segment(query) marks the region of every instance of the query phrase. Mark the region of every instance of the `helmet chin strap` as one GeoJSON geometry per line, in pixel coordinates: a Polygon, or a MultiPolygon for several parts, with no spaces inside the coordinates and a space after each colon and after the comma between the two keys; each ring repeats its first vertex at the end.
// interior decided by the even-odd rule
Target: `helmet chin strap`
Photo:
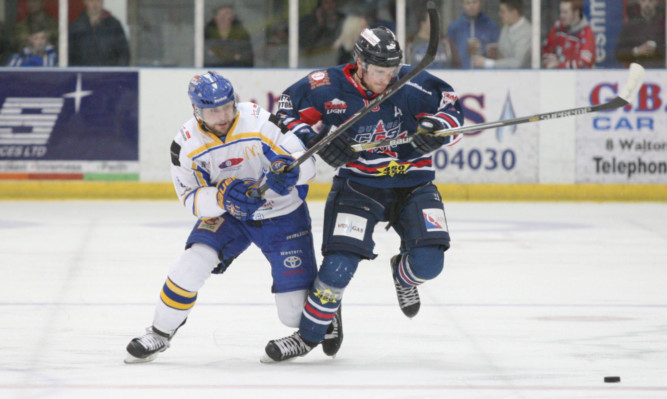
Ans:
{"type": "Polygon", "coordinates": [[[368,69],[368,65],[367,63],[362,61],[361,63],[361,67],[357,69],[355,75],[358,77],[360,85],[366,90],[375,93],[365,84],[364,79],[365,75],[368,69]]]}

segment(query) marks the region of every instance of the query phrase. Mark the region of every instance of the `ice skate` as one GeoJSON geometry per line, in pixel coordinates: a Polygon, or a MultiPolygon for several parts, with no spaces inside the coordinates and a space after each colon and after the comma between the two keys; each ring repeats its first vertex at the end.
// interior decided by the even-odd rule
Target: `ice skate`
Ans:
{"type": "Polygon", "coordinates": [[[342,313],[342,304],[338,309],[338,310],[328,328],[323,341],[322,342],[322,346],[324,353],[328,356],[335,357],[342,344],[343,338],[342,313]]]}
{"type": "Polygon", "coordinates": [[[396,277],[398,265],[401,259],[401,255],[395,255],[391,260],[392,273],[397,296],[400,308],[407,317],[412,318],[419,312],[420,306],[420,300],[418,290],[416,286],[407,287],[402,285],[396,277]]]}
{"type": "Polygon", "coordinates": [[[296,332],[289,336],[275,340],[269,341],[265,348],[266,355],[261,358],[261,362],[266,363],[284,361],[299,356],[303,356],[310,352],[317,344],[310,345],[303,340],[299,334],[296,332]]]}
{"type": "Polygon", "coordinates": [[[148,327],[145,334],[141,337],[137,337],[131,340],[126,349],[128,353],[124,363],[140,363],[149,362],[155,359],[159,353],[165,351],[170,345],[170,337],[167,335],[152,327],[148,327]]]}

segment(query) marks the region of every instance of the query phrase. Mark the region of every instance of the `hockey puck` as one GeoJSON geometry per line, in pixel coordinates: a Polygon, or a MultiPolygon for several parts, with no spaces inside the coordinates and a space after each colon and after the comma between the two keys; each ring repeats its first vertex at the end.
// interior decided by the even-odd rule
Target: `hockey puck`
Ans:
{"type": "Polygon", "coordinates": [[[617,383],[621,380],[619,376],[607,376],[605,377],[604,378],[604,382],[607,383],[617,383]]]}

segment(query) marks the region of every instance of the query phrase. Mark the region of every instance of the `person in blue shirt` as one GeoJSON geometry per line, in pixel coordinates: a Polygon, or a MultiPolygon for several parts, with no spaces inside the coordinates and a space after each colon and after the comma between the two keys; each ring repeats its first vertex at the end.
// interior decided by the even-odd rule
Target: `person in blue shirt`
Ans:
{"type": "Polygon", "coordinates": [[[462,15],[449,26],[447,30],[447,35],[460,57],[462,68],[467,69],[471,68],[471,55],[480,55],[489,58],[486,49],[488,44],[498,42],[500,31],[498,25],[487,16],[481,12],[482,0],[463,0],[462,3],[464,11],[462,15]]]}
{"type": "Polygon", "coordinates": [[[48,34],[46,29],[42,25],[36,24],[30,27],[30,34],[28,38],[28,45],[22,51],[11,56],[8,62],[7,66],[16,67],[46,67],[57,66],[58,62],[57,56],[57,52],[54,46],[48,43],[48,34]]]}

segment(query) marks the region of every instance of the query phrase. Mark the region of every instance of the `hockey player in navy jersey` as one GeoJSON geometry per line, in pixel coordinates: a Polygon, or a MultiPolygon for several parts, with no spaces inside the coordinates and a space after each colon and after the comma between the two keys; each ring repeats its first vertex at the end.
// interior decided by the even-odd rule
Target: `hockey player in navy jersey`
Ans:
{"type": "Polygon", "coordinates": [[[224,271],[232,260],[254,243],[260,248],[270,264],[278,316],[282,323],[293,328],[298,327],[307,293],[315,277],[317,268],[311,230],[311,223],[305,199],[308,184],[315,176],[314,160],[310,159],[288,173],[273,173],[293,162],[305,149],[301,141],[291,133],[281,131],[276,117],[254,103],[237,103],[233,87],[229,81],[214,71],[192,77],[188,91],[195,116],[183,125],[171,145],[171,172],[176,193],[181,201],[198,219],[186,243],[186,250],[171,266],[155,309],[153,322],[144,335],[133,339],[127,346],[126,363],[149,362],[170,346],[170,341],[180,326],[184,324],[197,299],[197,293],[211,274],[224,271]],[[252,194],[258,184],[268,185],[263,200],[252,194]]]}
{"type": "MultiPolygon", "coordinates": [[[[304,308],[299,330],[290,336],[267,343],[265,361],[280,361],[306,354],[326,338],[323,346],[342,343],[342,325],[338,317],[344,291],[361,260],[375,258],[372,234],[377,222],[386,221],[401,237],[400,252],[391,259],[391,270],[400,308],[407,317],[414,317],[419,310],[420,302],[417,287],[441,273],[444,263],[444,252],[451,246],[441,197],[433,181],[435,173],[431,154],[442,146],[455,144],[461,139],[460,135],[441,137],[429,134],[436,130],[455,128],[463,124],[462,110],[457,96],[450,85],[426,72],[421,72],[393,95],[372,110],[318,153],[323,160],[336,169],[332,187],[325,206],[324,226],[322,250],[324,258],[304,308]],[[353,143],[362,143],[413,135],[412,143],[356,153],[349,147],[353,143]]],[[[326,133],[315,133],[313,126],[321,122],[325,128],[339,126],[413,67],[401,64],[402,52],[394,34],[386,27],[363,30],[355,45],[355,63],[313,72],[286,89],[279,101],[279,116],[286,127],[310,147],[326,133]]]]}

